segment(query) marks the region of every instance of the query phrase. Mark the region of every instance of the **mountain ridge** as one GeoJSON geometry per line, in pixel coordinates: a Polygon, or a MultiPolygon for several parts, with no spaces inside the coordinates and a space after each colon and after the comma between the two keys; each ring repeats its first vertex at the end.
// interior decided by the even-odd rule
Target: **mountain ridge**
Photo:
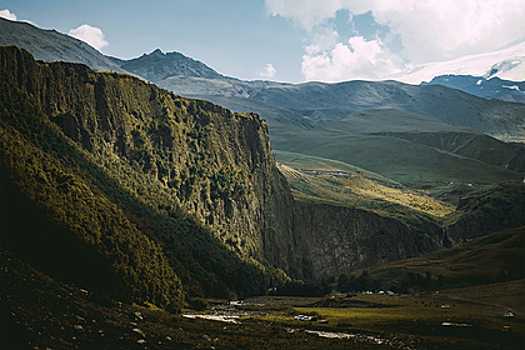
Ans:
{"type": "Polygon", "coordinates": [[[2,18],[0,18],[0,46],[4,46],[15,45],[32,53],[36,60],[51,61],[61,61],[85,64],[96,70],[109,71],[111,70],[129,74],[113,61],[88,44],[82,41],[54,30],[45,30],[28,23],[13,21],[2,18]]]}
{"type": "Polygon", "coordinates": [[[479,77],[468,75],[448,75],[435,76],[430,82],[422,82],[421,85],[442,85],[466,92],[473,95],[487,99],[498,99],[503,101],[525,103],[525,82],[519,82],[501,79],[498,77],[492,77],[488,79],[484,77],[479,77]]]}
{"type": "Polygon", "coordinates": [[[120,65],[124,70],[133,72],[138,75],[150,81],[155,83],[159,81],[175,75],[180,75],[188,77],[195,77],[211,79],[225,79],[226,77],[199,61],[186,56],[177,52],[164,53],[158,48],[148,54],[144,54],[137,58],[128,60],[120,60],[120,65]]]}
{"type": "Polygon", "coordinates": [[[467,127],[477,131],[493,135],[508,135],[519,139],[525,132],[523,128],[523,110],[511,104],[484,103],[471,96],[458,94],[455,90],[413,86],[400,83],[352,81],[338,84],[306,83],[296,85],[267,81],[244,81],[222,75],[203,63],[175,52],[164,54],[159,49],[131,60],[123,60],[104,56],[87,44],[63,34],[55,33],[50,40],[49,31],[45,31],[28,24],[2,20],[1,24],[4,30],[0,31],[0,45],[15,44],[21,42],[20,46],[35,52],[37,58],[48,60],[65,60],[85,63],[95,69],[117,71],[139,75],[147,75],[146,79],[153,81],[160,87],[188,96],[218,95],[249,98],[280,108],[287,107],[285,102],[295,98],[303,98],[302,102],[310,103],[310,107],[288,106],[287,110],[306,118],[308,122],[321,120],[342,118],[348,111],[371,108],[396,108],[436,119],[452,125],[467,127]],[[312,101],[320,101],[321,95],[323,101],[332,100],[335,104],[322,109],[317,106],[311,106],[312,101]],[[320,88],[313,94],[307,95],[314,85],[320,88]],[[21,36],[26,31],[32,35],[21,36]],[[275,96],[286,92],[287,96],[275,96]],[[68,52],[75,52],[73,56],[68,52]]]}

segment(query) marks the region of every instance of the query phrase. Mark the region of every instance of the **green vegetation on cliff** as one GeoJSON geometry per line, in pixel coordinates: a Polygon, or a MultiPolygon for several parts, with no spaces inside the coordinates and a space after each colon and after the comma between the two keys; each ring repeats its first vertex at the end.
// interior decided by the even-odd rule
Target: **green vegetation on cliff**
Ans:
{"type": "Polygon", "coordinates": [[[264,293],[270,284],[269,272],[263,267],[264,257],[260,236],[262,224],[242,217],[252,210],[265,219],[269,198],[264,194],[273,191],[277,169],[273,170],[264,123],[255,116],[235,114],[206,102],[181,98],[132,77],[110,73],[96,73],[81,65],[61,63],[45,64],[35,62],[27,52],[12,47],[0,49],[0,127],[2,186],[2,245],[25,256],[52,275],[128,300],[149,300],[161,306],[180,308],[184,288],[192,296],[204,295],[226,297],[231,293],[242,295],[264,293]],[[80,267],[76,272],[67,260],[74,254],[80,267]],[[16,208],[23,208],[25,215],[13,216],[16,208]],[[51,264],[46,261],[49,255],[59,263],[51,264]],[[40,227],[28,224],[26,220],[40,222],[40,227]],[[35,241],[40,245],[39,249],[28,249],[35,241]],[[83,274],[91,269],[91,279],[83,274]],[[10,207],[11,201],[20,205],[10,207]]]}

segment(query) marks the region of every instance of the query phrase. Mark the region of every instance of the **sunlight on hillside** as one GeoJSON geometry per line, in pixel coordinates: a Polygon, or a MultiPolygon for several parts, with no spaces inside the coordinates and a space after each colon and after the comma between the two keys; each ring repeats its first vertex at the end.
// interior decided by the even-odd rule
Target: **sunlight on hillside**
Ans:
{"type": "MultiPolygon", "coordinates": [[[[283,164],[279,164],[279,169],[287,178],[295,198],[299,200],[320,202],[337,205],[355,207],[370,210],[383,215],[404,215],[413,210],[427,214],[437,218],[441,218],[454,211],[455,207],[437,200],[407,189],[398,184],[387,179],[380,179],[380,176],[362,171],[358,173],[358,169],[351,170],[340,167],[333,163],[326,163],[322,165],[326,170],[315,170],[294,168],[283,164]]],[[[312,161],[313,157],[308,159],[312,161]]]]}

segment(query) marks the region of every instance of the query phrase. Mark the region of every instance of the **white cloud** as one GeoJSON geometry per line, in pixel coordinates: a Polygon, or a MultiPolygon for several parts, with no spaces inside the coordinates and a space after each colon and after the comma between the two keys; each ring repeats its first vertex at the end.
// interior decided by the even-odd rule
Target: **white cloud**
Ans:
{"type": "Polygon", "coordinates": [[[302,58],[302,73],[307,81],[315,80],[332,82],[355,79],[374,80],[380,79],[385,76],[393,74],[397,72],[401,69],[401,60],[387,49],[379,39],[367,41],[362,36],[356,36],[349,39],[347,44],[341,43],[336,43],[332,50],[318,51],[315,46],[310,46],[306,48],[307,53],[302,58]]]}
{"type": "Polygon", "coordinates": [[[275,77],[277,72],[277,71],[274,66],[270,63],[268,63],[259,73],[260,76],[266,79],[270,79],[275,77]]]}
{"type": "MultiPolygon", "coordinates": [[[[305,46],[306,55],[303,61],[303,72],[313,62],[325,62],[321,66],[336,68],[342,66],[334,64],[343,52],[347,60],[359,57],[360,48],[349,50],[348,37],[341,38],[339,33],[326,37],[326,32],[331,30],[337,12],[341,10],[349,11],[348,26],[353,27],[352,19],[356,16],[370,12],[376,23],[389,28],[390,32],[385,34],[391,38],[398,37],[403,47],[402,51],[394,52],[388,51],[384,45],[389,41],[386,36],[368,42],[368,49],[372,49],[372,42],[376,41],[382,52],[375,55],[385,60],[389,55],[394,66],[401,57],[409,63],[415,64],[452,59],[469,54],[477,54],[498,49],[504,45],[523,38],[525,31],[525,1],[521,0],[338,0],[317,1],[313,0],[266,0],[266,10],[269,15],[288,18],[296,25],[306,30],[307,42],[305,46]],[[312,45],[319,48],[319,34],[333,41],[334,37],[338,40],[337,44],[330,44],[331,50],[317,50],[323,54],[311,55],[312,45]]],[[[376,64],[375,69],[380,68],[380,64],[376,64]]]]}
{"type": "Polygon", "coordinates": [[[333,17],[338,10],[341,9],[344,2],[343,0],[267,0],[265,1],[267,13],[273,16],[279,16],[291,19],[296,24],[303,27],[308,30],[312,30],[313,27],[321,23],[328,18],[333,17]]]}
{"type": "Polygon", "coordinates": [[[13,13],[8,10],[9,9],[3,9],[5,10],[0,10],[0,17],[10,20],[15,21],[17,20],[17,16],[13,13]]]}
{"type": "Polygon", "coordinates": [[[495,50],[506,44],[522,38],[525,32],[525,1],[521,0],[441,0],[437,1],[407,0],[402,2],[375,0],[375,4],[370,8],[376,21],[380,24],[385,25],[401,37],[405,49],[403,53],[408,59],[417,63],[455,58],[469,54],[475,54],[495,50]]]}
{"type": "Polygon", "coordinates": [[[100,51],[104,47],[110,44],[105,40],[105,36],[102,31],[102,30],[96,27],[91,26],[87,24],[84,24],[76,28],[70,30],[68,34],[74,37],[87,43],[93,47],[100,51]]]}

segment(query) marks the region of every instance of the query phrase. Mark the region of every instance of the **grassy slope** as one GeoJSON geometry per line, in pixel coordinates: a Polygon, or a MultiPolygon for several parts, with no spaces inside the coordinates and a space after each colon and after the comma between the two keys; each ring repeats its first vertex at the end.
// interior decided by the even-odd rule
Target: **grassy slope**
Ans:
{"type": "Polygon", "coordinates": [[[473,240],[467,243],[451,249],[444,249],[416,258],[390,263],[369,271],[370,275],[381,280],[386,284],[391,283],[397,279],[402,278],[410,272],[424,275],[429,271],[434,278],[440,275],[444,276],[445,285],[449,287],[461,287],[497,283],[502,281],[519,279],[525,277],[525,227],[520,227],[499,232],[473,240]]]}
{"type": "Polygon", "coordinates": [[[468,184],[481,184],[522,179],[523,174],[503,169],[499,165],[511,164],[510,168],[521,167],[523,155],[517,146],[506,145],[481,134],[469,130],[448,125],[420,115],[392,109],[368,110],[351,113],[346,112],[341,115],[342,120],[318,122],[304,117],[292,111],[249,99],[232,97],[208,96],[203,97],[233,110],[242,112],[255,111],[267,121],[269,127],[271,143],[274,150],[285,151],[328,159],[358,166],[415,189],[432,189],[429,193],[456,204],[461,194],[470,191],[468,184]]]}
{"type": "Polygon", "coordinates": [[[287,152],[277,151],[275,155],[277,160],[281,163],[280,170],[286,177],[296,199],[312,202],[354,207],[371,210],[383,216],[406,217],[413,215],[413,211],[424,213],[436,218],[440,218],[450,213],[454,210],[452,206],[407,189],[396,183],[379,175],[339,162],[287,152]]]}
{"type": "Polygon", "coordinates": [[[388,135],[383,132],[419,133],[419,131],[441,133],[460,132],[470,134],[465,130],[445,125],[420,116],[398,111],[381,111],[377,110],[354,114],[342,120],[320,123],[315,130],[298,130],[294,133],[290,133],[285,137],[272,139],[272,146],[276,149],[341,161],[375,172],[414,189],[453,190],[459,185],[496,183],[522,179],[523,174],[459,155],[431,146],[397,137],[394,133],[388,135]]]}

